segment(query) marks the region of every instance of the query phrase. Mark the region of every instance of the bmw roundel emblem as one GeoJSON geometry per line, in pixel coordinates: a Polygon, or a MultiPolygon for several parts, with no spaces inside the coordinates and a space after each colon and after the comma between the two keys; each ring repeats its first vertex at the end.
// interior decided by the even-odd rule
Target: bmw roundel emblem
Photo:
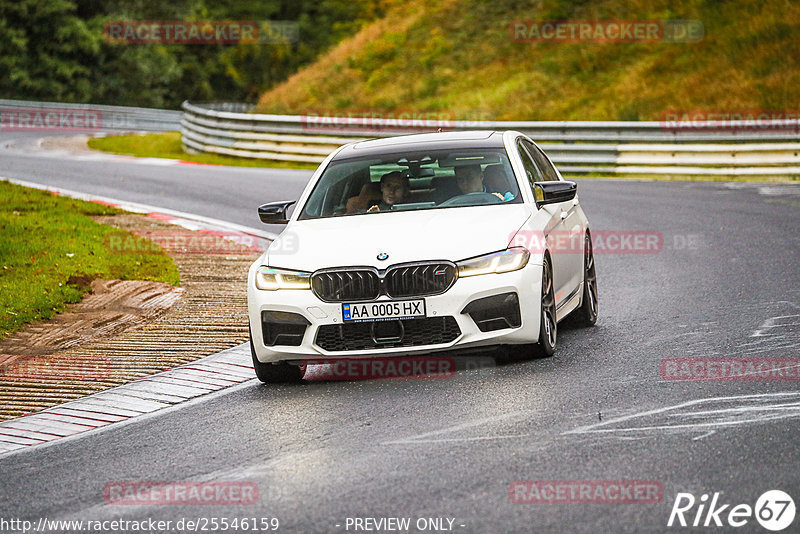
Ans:
{"type": "Polygon", "coordinates": [[[382,252],[377,255],[377,259],[380,261],[384,261],[385,260],[389,257],[387,253],[382,252]]]}

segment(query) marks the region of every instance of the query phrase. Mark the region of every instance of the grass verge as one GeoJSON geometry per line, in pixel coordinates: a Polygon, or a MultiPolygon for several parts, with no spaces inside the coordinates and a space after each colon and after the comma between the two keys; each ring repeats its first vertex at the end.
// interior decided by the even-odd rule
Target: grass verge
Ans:
{"type": "Polygon", "coordinates": [[[99,204],[73,199],[0,181],[0,340],[18,330],[26,323],[39,319],[46,319],[63,310],[66,304],[78,302],[89,289],[92,279],[154,280],[178,285],[180,281],[178,270],[169,256],[154,245],[141,253],[132,251],[121,253],[108,246],[112,236],[133,237],[130,233],[94,222],[90,216],[121,214],[119,209],[99,204]]]}
{"type": "Polygon", "coordinates": [[[388,4],[383,17],[365,26],[282,83],[262,94],[256,112],[282,114],[339,112],[392,118],[409,114],[471,120],[637,120],[668,121],[670,116],[699,113],[716,117],[768,113],[786,118],[795,117],[800,96],[800,56],[797,52],[800,29],[800,3],[703,0],[682,1],[654,0],[548,0],[543,2],[446,0],[409,0],[388,4]],[[549,20],[609,27],[608,23],[664,22],[663,30],[671,24],[700,26],[703,31],[693,39],[680,39],[676,33],[660,32],[657,40],[612,39],[568,35],[566,39],[546,37],[542,25],[549,20]]]}
{"type": "Polygon", "coordinates": [[[198,163],[219,165],[251,167],[305,169],[313,170],[317,168],[316,164],[270,160],[247,159],[215,154],[190,154],[183,151],[179,132],[166,132],[164,133],[109,136],[89,139],[88,144],[90,148],[115,154],[145,157],[176,159],[198,163]]]}

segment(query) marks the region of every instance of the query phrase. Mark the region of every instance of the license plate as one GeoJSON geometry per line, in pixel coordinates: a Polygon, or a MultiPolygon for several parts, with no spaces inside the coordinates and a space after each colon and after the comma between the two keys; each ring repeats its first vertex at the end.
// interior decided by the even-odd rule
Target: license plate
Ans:
{"type": "Polygon", "coordinates": [[[423,298],[417,300],[395,301],[364,303],[342,304],[343,321],[348,322],[381,321],[387,320],[404,319],[426,317],[425,302],[423,298]]]}

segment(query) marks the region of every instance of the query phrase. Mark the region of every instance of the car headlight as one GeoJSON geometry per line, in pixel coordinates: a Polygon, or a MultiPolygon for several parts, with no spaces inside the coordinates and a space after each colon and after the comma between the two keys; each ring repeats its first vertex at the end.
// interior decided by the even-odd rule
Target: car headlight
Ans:
{"type": "Polygon", "coordinates": [[[457,262],[459,277],[465,277],[485,274],[510,272],[521,269],[527,264],[530,257],[529,251],[522,247],[515,247],[501,251],[457,262]]]}
{"type": "Polygon", "coordinates": [[[300,289],[310,289],[311,285],[310,281],[311,273],[306,272],[282,269],[278,269],[265,266],[261,266],[257,271],[255,277],[255,283],[257,288],[261,290],[300,289]]]}

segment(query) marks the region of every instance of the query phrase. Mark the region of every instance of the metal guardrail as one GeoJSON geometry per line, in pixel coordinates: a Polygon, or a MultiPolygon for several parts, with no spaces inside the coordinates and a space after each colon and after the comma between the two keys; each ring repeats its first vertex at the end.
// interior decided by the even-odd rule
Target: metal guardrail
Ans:
{"type": "MultiPolygon", "coordinates": [[[[68,112],[67,122],[74,118],[76,112],[84,112],[92,114],[96,119],[91,125],[77,125],[66,123],[70,126],[57,125],[53,128],[44,127],[40,130],[71,130],[134,131],[171,131],[180,129],[182,111],[147,108],[100,105],[40,102],[0,99],[0,115],[23,112],[29,115],[26,119],[31,128],[35,129],[35,120],[43,120],[42,116],[32,117],[37,111],[44,115],[51,113],[56,115],[60,112],[68,112]]],[[[5,124],[9,122],[0,118],[0,124],[5,124]]],[[[18,121],[17,116],[11,120],[18,121]]]]}
{"type": "Polygon", "coordinates": [[[181,122],[182,141],[185,150],[250,158],[317,163],[340,145],[362,139],[438,130],[458,131],[469,130],[519,130],[536,140],[565,174],[598,173],[630,174],[775,175],[800,175],[800,119],[758,122],[735,121],[723,123],[608,122],[525,122],[402,120],[395,119],[253,114],[250,106],[239,104],[193,104],[187,101],[182,106],[184,112],[181,122]]]}
{"type": "Polygon", "coordinates": [[[528,134],[544,148],[564,173],[755,175],[800,175],[800,119],[761,122],[757,125],[743,121],[725,123],[607,122],[526,122],[403,120],[396,119],[252,114],[253,105],[240,103],[195,104],[184,102],[181,111],[119,106],[41,102],[0,99],[0,130],[5,126],[4,115],[23,112],[44,115],[60,111],[93,113],[100,118],[95,129],[103,131],[162,131],[181,130],[184,149],[190,152],[207,152],[248,158],[317,163],[339,146],[356,140],[429,131],[498,130],[515,129],[528,134]]]}

